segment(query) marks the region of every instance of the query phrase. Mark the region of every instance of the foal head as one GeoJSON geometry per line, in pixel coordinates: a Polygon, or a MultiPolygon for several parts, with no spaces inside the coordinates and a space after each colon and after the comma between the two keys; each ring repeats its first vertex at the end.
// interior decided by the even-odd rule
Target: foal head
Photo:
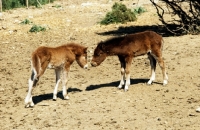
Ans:
{"type": "Polygon", "coordinates": [[[85,47],[81,46],[77,51],[78,53],[76,55],[76,60],[80,67],[84,68],[85,69],[89,68],[88,67],[87,60],[87,47],[85,47]]]}
{"type": "Polygon", "coordinates": [[[105,51],[105,44],[104,46],[103,42],[102,42],[98,44],[94,51],[94,53],[91,63],[92,66],[95,67],[99,65],[106,59],[107,55],[107,53],[105,51]]]}

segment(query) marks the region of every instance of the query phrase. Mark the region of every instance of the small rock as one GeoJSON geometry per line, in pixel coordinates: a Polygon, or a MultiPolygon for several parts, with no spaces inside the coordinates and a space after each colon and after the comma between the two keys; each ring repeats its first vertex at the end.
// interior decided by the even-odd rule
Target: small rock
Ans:
{"type": "Polygon", "coordinates": [[[14,23],[18,23],[17,24],[21,23],[21,21],[16,19],[15,21],[14,19],[14,23]]]}
{"type": "Polygon", "coordinates": [[[189,114],[189,116],[195,116],[195,114],[189,114]]]}
{"type": "Polygon", "coordinates": [[[9,30],[9,33],[12,34],[13,32],[13,30],[9,30]]]}
{"type": "Polygon", "coordinates": [[[91,50],[88,52],[92,54],[94,52],[91,50]]]}
{"type": "Polygon", "coordinates": [[[28,16],[29,18],[33,18],[33,16],[28,16]]]}
{"type": "Polygon", "coordinates": [[[160,121],[161,121],[161,118],[158,117],[157,120],[160,121]]]}
{"type": "Polygon", "coordinates": [[[168,93],[170,91],[168,89],[164,91],[164,93],[168,93]]]}
{"type": "Polygon", "coordinates": [[[3,92],[4,90],[4,88],[0,88],[0,92],[3,92]]]}
{"type": "Polygon", "coordinates": [[[101,122],[97,122],[95,123],[93,124],[95,125],[101,125],[101,122]]]}
{"type": "Polygon", "coordinates": [[[1,28],[5,30],[8,28],[4,26],[1,28]]]}

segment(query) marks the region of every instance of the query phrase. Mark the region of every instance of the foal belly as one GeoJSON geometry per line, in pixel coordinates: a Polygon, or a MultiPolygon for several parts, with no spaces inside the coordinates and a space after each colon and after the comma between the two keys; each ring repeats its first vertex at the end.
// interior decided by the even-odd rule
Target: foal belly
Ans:
{"type": "Polygon", "coordinates": [[[61,68],[64,67],[64,63],[63,62],[61,63],[51,63],[51,61],[48,65],[48,68],[51,69],[61,68]]]}
{"type": "Polygon", "coordinates": [[[49,69],[55,69],[55,66],[53,64],[49,63],[48,66],[49,69]]]}

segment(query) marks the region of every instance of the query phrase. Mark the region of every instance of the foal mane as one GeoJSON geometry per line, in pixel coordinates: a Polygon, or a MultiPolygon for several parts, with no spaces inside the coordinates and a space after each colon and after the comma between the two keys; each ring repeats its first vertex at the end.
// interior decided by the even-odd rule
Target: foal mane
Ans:
{"type": "Polygon", "coordinates": [[[68,49],[69,49],[76,55],[81,55],[87,52],[87,47],[84,46],[79,44],[73,43],[70,43],[62,45],[67,48],[68,49]]]}
{"type": "Polygon", "coordinates": [[[113,48],[117,46],[120,46],[122,40],[123,41],[125,37],[126,36],[121,36],[117,37],[113,37],[109,39],[105,40],[107,41],[102,41],[97,44],[97,47],[104,52],[106,52],[107,49],[110,50],[109,48],[113,48]]]}
{"type": "Polygon", "coordinates": [[[125,37],[126,36],[121,36],[117,37],[113,37],[104,41],[102,41],[98,44],[111,45],[115,45],[121,42],[125,37]]]}
{"type": "Polygon", "coordinates": [[[85,48],[85,47],[79,44],[75,43],[70,43],[62,45],[70,48],[85,48]]]}

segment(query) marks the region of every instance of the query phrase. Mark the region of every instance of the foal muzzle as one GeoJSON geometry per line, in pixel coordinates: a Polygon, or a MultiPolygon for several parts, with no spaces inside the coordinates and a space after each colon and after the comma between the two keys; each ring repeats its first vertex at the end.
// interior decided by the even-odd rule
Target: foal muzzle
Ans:
{"type": "Polygon", "coordinates": [[[83,65],[85,66],[82,68],[87,69],[88,69],[88,64],[85,64],[87,65],[83,65]]]}
{"type": "Polygon", "coordinates": [[[97,66],[97,63],[92,61],[91,64],[94,68],[95,67],[97,66]]]}

